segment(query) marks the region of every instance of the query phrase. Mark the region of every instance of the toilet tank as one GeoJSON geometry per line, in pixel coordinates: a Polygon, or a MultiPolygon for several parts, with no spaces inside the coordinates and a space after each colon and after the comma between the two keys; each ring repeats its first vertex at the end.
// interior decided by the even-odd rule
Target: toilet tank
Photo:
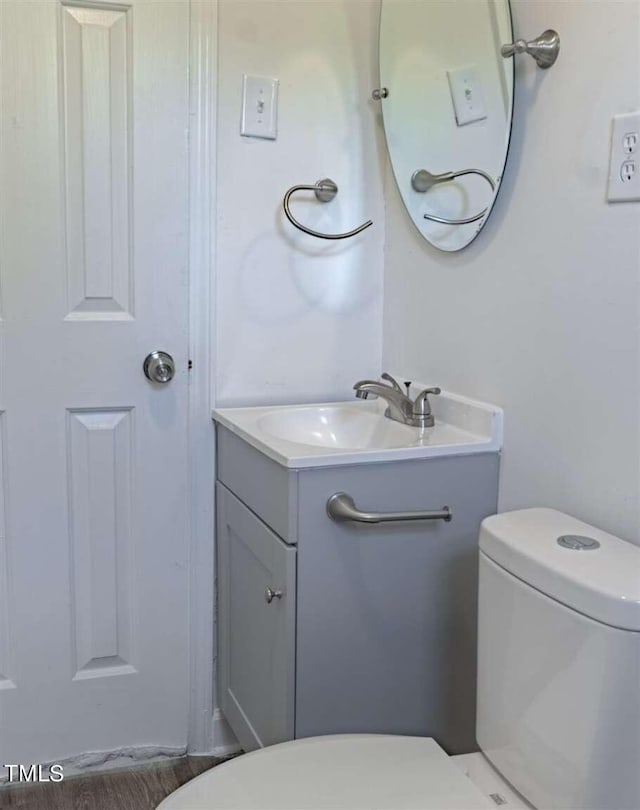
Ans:
{"type": "Polygon", "coordinates": [[[477,720],[477,739],[481,749],[503,776],[537,808],[596,810],[637,810],[640,806],[640,548],[552,509],[529,509],[489,517],[483,521],[480,534],[477,720]],[[599,545],[589,549],[590,543],[572,537],[595,539],[599,545]],[[556,540],[569,535],[562,546],[556,540]]]}

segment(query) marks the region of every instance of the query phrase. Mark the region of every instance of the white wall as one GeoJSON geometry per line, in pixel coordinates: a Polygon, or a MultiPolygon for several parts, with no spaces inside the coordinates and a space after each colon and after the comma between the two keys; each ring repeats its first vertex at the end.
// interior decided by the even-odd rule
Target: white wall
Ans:
{"type": "Polygon", "coordinates": [[[368,98],[377,81],[377,0],[221,0],[220,17],[217,254],[215,332],[215,384],[217,404],[324,399],[346,396],[354,379],[378,373],[382,366],[502,405],[507,413],[500,504],[502,510],[546,502],[636,541],[640,532],[639,325],[640,205],[605,203],[611,115],[640,107],[640,22],[637,2],[555,2],[514,0],[515,35],[532,37],[547,27],[557,27],[563,40],[560,58],[550,71],[540,71],[530,58],[518,57],[514,132],[505,179],[494,213],[478,241],[457,255],[440,254],[421,240],[404,211],[388,167],[385,180],[386,218],[382,214],[380,130],[377,107],[368,98]],[[375,226],[347,243],[324,243],[298,233],[284,219],[279,205],[286,187],[330,175],[342,187],[335,202],[322,206],[313,200],[294,203],[296,214],[311,226],[340,230],[370,216],[375,226]],[[280,78],[279,140],[272,142],[239,137],[241,75],[245,71],[280,78]],[[385,238],[384,349],[381,332],[383,237],[385,238]]]}
{"type": "Polygon", "coordinates": [[[219,76],[215,346],[216,401],[218,405],[321,400],[345,396],[356,379],[379,372],[381,354],[383,245],[384,220],[381,163],[384,152],[380,130],[374,124],[378,106],[369,99],[376,82],[378,2],[344,0],[221,0],[219,18],[219,76]],[[280,79],[279,130],[277,141],[242,138],[239,134],[242,73],[272,76],[280,79]],[[292,202],[295,214],[312,228],[336,232],[350,229],[368,218],[375,225],[356,238],[338,242],[321,241],[300,233],[287,222],[281,210],[282,195],[292,184],[311,183],[329,175],[341,188],[335,201],[323,205],[307,192],[292,202]]]}
{"type": "Polygon", "coordinates": [[[640,203],[610,205],[605,200],[611,116],[640,108],[640,5],[635,2],[570,2],[518,0],[512,4],[516,35],[531,38],[549,26],[559,31],[562,44],[558,63],[548,71],[538,70],[531,59],[518,56],[516,100],[512,145],[503,188],[490,221],[474,244],[459,254],[441,254],[422,241],[404,211],[389,171],[386,180],[386,223],[384,337],[384,364],[410,377],[500,404],[505,409],[506,431],[500,494],[500,510],[537,505],[552,505],[640,544],[640,203]]]}

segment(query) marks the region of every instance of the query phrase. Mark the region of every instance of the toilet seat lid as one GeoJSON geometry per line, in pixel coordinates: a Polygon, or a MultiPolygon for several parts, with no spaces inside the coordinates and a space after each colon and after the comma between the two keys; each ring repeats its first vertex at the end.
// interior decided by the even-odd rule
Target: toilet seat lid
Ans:
{"type": "Polygon", "coordinates": [[[205,772],[177,790],[159,805],[158,810],[338,810],[478,810],[495,807],[449,758],[432,738],[374,735],[335,735],[302,739],[265,748],[239,757],[205,772]]]}

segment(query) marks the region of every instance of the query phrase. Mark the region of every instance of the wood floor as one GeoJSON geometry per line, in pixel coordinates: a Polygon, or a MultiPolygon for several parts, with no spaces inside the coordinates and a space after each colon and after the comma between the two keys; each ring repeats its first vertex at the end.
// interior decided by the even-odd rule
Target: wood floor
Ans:
{"type": "Polygon", "coordinates": [[[223,761],[210,757],[185,757],[164,762],[146,765],[130,769],[70,777],[62,782],[36,785],[19,784],[0,787],[0,809],[5,810],[131,810],[154,810],[160,801],[182,784],[223,761]]]}

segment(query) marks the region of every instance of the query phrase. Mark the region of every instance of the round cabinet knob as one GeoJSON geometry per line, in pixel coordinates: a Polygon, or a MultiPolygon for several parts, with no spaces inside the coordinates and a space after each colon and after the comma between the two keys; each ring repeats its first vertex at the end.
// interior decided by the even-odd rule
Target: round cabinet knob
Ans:
{"type": "Polygon", "coordinates": [[[265,593],[265,598],[266,602],[270,604],[274,598],[282,599],[283,594],[283,590],[275,590],[270,587],[267,587],[265,593]]]}
{"type": "Polygon", "coordinates": [[[169,382],[173,379],[175,372],[175,364],[173,358],[167,353],[163,351],[155,351],[148,354],[144,361],[143,368],[145,376],[151,381],[156,383],[165,384],[169,382]]]}

